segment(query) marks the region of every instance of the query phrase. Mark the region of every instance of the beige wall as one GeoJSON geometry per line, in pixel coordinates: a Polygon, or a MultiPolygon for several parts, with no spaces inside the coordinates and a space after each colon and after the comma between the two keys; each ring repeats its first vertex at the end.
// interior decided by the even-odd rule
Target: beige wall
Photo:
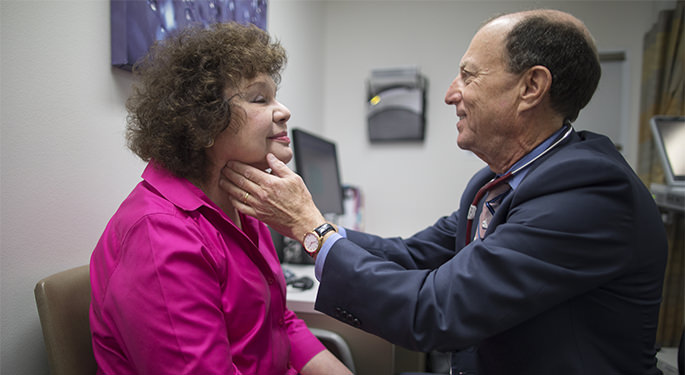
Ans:
{"type": "Polygon", "coordinates": [[[459,196],[471,175],[485,164],[474,156],[456,147],[456,109],[443,103],[445,91],[456,75],[459,61],[475,31],[483,21],[496,14],[539,7],[549,7],[571,12],[585,22],[595,37],[600,51],[624,51],[626,55],[625,69],[628,80],[622,86],[626,93],[624,152],[632,166],[637,159],[637,140],[642,43],[643,36],[656,19],[658,11],[666,7],[674,8],[674,2],[642,1],[329,1],[326,10],[325,36],[324,135],[338,141],[344,182],[361,186],[366,198],[366,230],[386,236],[408,236],[431,224],[439,217],[450,213],[457,208],[459,196]],[[413,65],[419,66],[429,80],[426,141],[421,144],[372,145],[367,141],[364,109],[365,81],[373,68],[413,65]]]}

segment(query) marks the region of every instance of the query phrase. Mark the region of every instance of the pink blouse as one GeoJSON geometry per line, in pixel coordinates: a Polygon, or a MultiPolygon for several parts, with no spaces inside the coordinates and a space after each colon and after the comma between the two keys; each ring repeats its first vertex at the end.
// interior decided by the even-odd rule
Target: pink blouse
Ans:
{"type": "Polygon", "coordinates": [[[90,269],[92,292],[90,319],[94,352],[101,375],[148,374],[155,375],[178,374],[245,374],[266,375],[295,374],[324,347],[286,305],[286,289],[283,275],[267,226],[251,217],[241,216],[243,230],[238,229],[202,191],[185,179],[178,178],[151,162],[142,175],[143,179],[133,190],[109,222],[91,257],[90,269]]]}

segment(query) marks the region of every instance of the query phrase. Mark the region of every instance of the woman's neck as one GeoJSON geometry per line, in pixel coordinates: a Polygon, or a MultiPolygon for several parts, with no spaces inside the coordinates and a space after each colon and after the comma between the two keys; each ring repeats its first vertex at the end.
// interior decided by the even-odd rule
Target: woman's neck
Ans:
{"type": "Polygon", "coordinates": [[[203,182],[192,182],[204,192],[206,196],[220,208],[236,226],[242,230],[242,225],[238,210],[233,205],[228,194],[224,190],[220,189],[218,181],[219,180],[218,175],[213,175],[203,182]]]}

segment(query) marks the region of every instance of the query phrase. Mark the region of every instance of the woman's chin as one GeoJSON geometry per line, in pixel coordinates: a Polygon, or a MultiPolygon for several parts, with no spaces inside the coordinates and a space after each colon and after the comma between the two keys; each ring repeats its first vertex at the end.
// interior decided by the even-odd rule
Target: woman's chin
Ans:
{"type": "Polygon", "coordinates": [[[273,153],[279,160],[285,164],[286,164],[291,161],[293,157],[293,151],[289,149],[283,152],[275,152],[273,153]]]}
{"type": "MultiPolygon", "coordinates": [[[[266,170],[271,168],[266,160],[266,158],[264,158],[264,159],[258,162],[250,163],[249,164],[254,167],[261,170],[266,170]]],[[[286,164],[291,160],[293,156],[292,153],[288,154],[284,154],[274,153],[274,155],[278,159],[285,164],[286,164]]]]}

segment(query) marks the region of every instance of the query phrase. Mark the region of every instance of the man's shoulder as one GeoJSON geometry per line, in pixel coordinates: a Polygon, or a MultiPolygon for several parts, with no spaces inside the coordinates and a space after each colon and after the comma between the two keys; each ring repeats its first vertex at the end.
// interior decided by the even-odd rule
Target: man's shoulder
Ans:
{"type": "Polygon", "coordinates": [[[613,171],[622,174],[626,174],[630,168],[615,144],[607,137],[603,135],[587,131],[578,131],[576,137],[566,145],[551,153],[546,160],[541,161],[536,169],[543,171],[547,171],[551,169],[567,168],[567,170],[558,171],[568,177],[573,177],[572,173],[595,174],[593,173],[605,174],[613,171]]]}

